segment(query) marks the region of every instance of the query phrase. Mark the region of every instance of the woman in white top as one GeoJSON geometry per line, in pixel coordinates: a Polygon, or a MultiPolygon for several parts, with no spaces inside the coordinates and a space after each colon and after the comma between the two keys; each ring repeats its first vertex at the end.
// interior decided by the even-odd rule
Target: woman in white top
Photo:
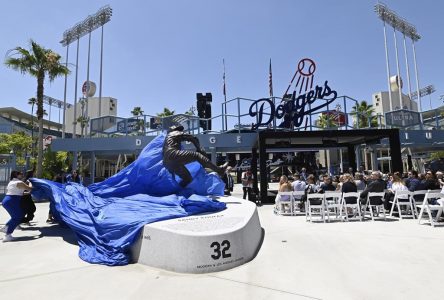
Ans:
{"type": "Polygon", "coordinates": [[[20,206],[20,202],[24,192],[26,190],[30,191],[33,188],[22,181],[23,175],[20,171],[11,171],[10,182],[8,183],[6,195],[2,202],[3,206],[12,218],[6,223],[6,226],[1,230],[7,234],[3,239],[3,242],[8,242],[14,240],[11,234],[15,229],[21,222],[24,215],[24,213],[20,206]]]}
{"type": "MultiPolygon", "coordinates": [[[[385,194],[384,205],[386,210],[391,210],[394,198],[396,191],[408,191],[408,189],[404,182],[401,178],[399,173],[395,172],[392,177],[392,184],[390,189],[388,189],[389,192],[385,194]]],[[[403,202],[408,201],[408,197],[407,199],[402,198],[398,198],[400,202],[403,202]]]]}
{"type": "Polygon", "coordinates": [[[408,190],[404,182],[396,172],[392,177],[393,177],[391,188],[389,190],[393,193],[394,193],[399,190],[399,191],[403,191],[408,190]]]}

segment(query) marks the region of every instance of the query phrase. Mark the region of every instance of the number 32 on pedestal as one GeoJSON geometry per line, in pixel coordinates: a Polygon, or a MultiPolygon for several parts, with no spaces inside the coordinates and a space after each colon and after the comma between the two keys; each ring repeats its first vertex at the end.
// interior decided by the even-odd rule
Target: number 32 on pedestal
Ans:
{"type": "Polygon", "coordinates": [[[223,243],[216,242],[216,241],[211,244],[210,247],[213,248],[214,254],[211,255],[211,257],[215,260],[217,260],[221,258],[227,258],[231,257],[231,253],[227,253],[230,248],[230,242],[227,240],[225,240],[221,242],[223,243]]]}

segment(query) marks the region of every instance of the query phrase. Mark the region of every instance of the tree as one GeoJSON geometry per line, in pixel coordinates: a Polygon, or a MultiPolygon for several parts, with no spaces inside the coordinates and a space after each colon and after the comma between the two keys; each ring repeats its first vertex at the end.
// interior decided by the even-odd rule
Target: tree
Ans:
{"type": "Polygon", "coordinates": [[[196,110],[194,106],[190,107],[185,113],[186,115],[195,116],[195,110],[196,110]]]}
{"type": "Polygon", "coordinates": [[[141,108],[142,107],[134,107],[134,108],[131,112],[134,117],[136,117],[137,121],[137,127],[136,129],[139,135],[139,133],[142,128],[142,132],[146,131],[145,130],[145,123],[143,119],[138,120],[140,116],[143,116],[144,112],[141,108]]]}
{"type": "Polygon", "coordinates": [[[53,180],[54,177],[59,173],[68,169],[73,158],[67,153],[69,152],[59,151],[55,152],[51,150],[51,146],[49,145],[44,154],[43,165],[43,177],[47,179],[53,180]]]}
{"type": "Polygon", "coordinates": [[[175,114],[175,111],[172,111],[165,107],[163,111],[163,112],[155,114],[159,117],[164,117],[171,116],[175,114]]]}
{"type": "Polygon", "coordinates": [[[432,151],[431,156],[430,158],[435,160],[444,158],[444,151],[436,151],[438,152],[433,152],[432,151]]]}
{"type": "Polygon", "coordinates": [[[366,101],[364,100],[360,102],[362,103],[358,103],[352,107],[352,111],[350,115],[354,116],[354,122],[353,126],[356,128],[378,127],[377,117],[374,115],[375,111],[374,110],[373,105],[368,105],[366,101]]]}
{"type": "Polygon", "coordinates": [[[144,111],[140,108],[142,107],[134,107],[134,108],[131,112],[133,116],[137,117],[138,120],[138,117],[143,115],[144,111]]]}
{"type": "Polygon", "coordinates": [[[335,116],[331,114],[329,114],[321,113],[317,121],[317,126],[324,129],[333,128],[337,128],[337,124],[335,120],[335,116]]]}
{"type": "Polygon", "coordinates": [[[89,118],[84,116],[79,116],[76,121],[76,122],[80,124],[81,128],[81,137],[85,136],[84,135],[84,130],[87,125],[89,121],[89,118]]]}
{"type": "Polygon", "coordinates": [[[33,122],[34,110],[34,106],[37,102],[37,99],[33,97],[29,99],[28,100],[28,104],[31,105],[31,114],[32,120],[33,122]]]}
{"type": "Polygon", "coordinates": [[[17,158],[18,164],[24,164],[24,158],[27,153],[31,150],[32,140],[30,136],[23,132],[20,132],[11,134],[6,134],[0,133],[0,153],[4,154],[8,154],[13,151],[17,158]]]}
{"type": "Polygon", "coordinates": [[[37,171],[36,176],[40,178],[42,174],[43,150],[43,106],[44,84],[46,76],[50,82],[54,81],[58,76],[67,75],[69,72],[68,68],[60,63],[61,56],[49,49],[47,49],[36,43],[36,41],[30,40],[31,49],[27,50],[21,47],[17,47],[7,52],[7,57],[5,61],[6,66],[15,70],[19,71],[23,74],[29,74],[37,79],[37,117],[39,126],[38,143],[37,171]]]}

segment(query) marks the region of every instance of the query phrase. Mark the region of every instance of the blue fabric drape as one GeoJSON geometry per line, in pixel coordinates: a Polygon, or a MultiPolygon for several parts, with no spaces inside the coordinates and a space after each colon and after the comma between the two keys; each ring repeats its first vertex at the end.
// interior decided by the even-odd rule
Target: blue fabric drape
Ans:
{"type": "Polygon", "coordinates": [[[207,174],[200,164],[194,163],[186,165],[193,177],[193,182],[188,185],[186,189],[182,189],[178,183],[181,178],[175,178],[162,166],[162,148],[165,135],[162,134],[155,138],[141,153],[137,160],[115,175],[102,182],[87,187],[74,183],[64,185],[47,180],[37,179],[32,179],[34,197],[49,199],[55,210],[56,217],[69,226],[77,235],[80,248],[79,255],[86,262],[110,265],[121,265],[128,264],[130,260],[130,246],[137,239],[140,229],[146,224],[157,221],[186,216],[207,212],[216,212],[225,209],[225,203],[210,199],[210,195],[223,195],[224,184],[216,174],[207,174]]]}

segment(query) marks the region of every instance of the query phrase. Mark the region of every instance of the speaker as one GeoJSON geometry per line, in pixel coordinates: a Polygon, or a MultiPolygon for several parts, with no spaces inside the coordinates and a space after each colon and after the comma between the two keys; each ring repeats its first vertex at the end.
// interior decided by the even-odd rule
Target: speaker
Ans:
{"type": "MultiPolygon", "coordinates": [[[[200,118],[209,119],[212,117],[211,110],[212,94],[210,93],[201,94],[203,93],[196,93],[198,117],[200,118]]],[[[211,120],[205,121],[207,120],[201,120],[200,123],[200,127],[204,129],[205,130],[211,130],[212,127],[211,120]]]]}

